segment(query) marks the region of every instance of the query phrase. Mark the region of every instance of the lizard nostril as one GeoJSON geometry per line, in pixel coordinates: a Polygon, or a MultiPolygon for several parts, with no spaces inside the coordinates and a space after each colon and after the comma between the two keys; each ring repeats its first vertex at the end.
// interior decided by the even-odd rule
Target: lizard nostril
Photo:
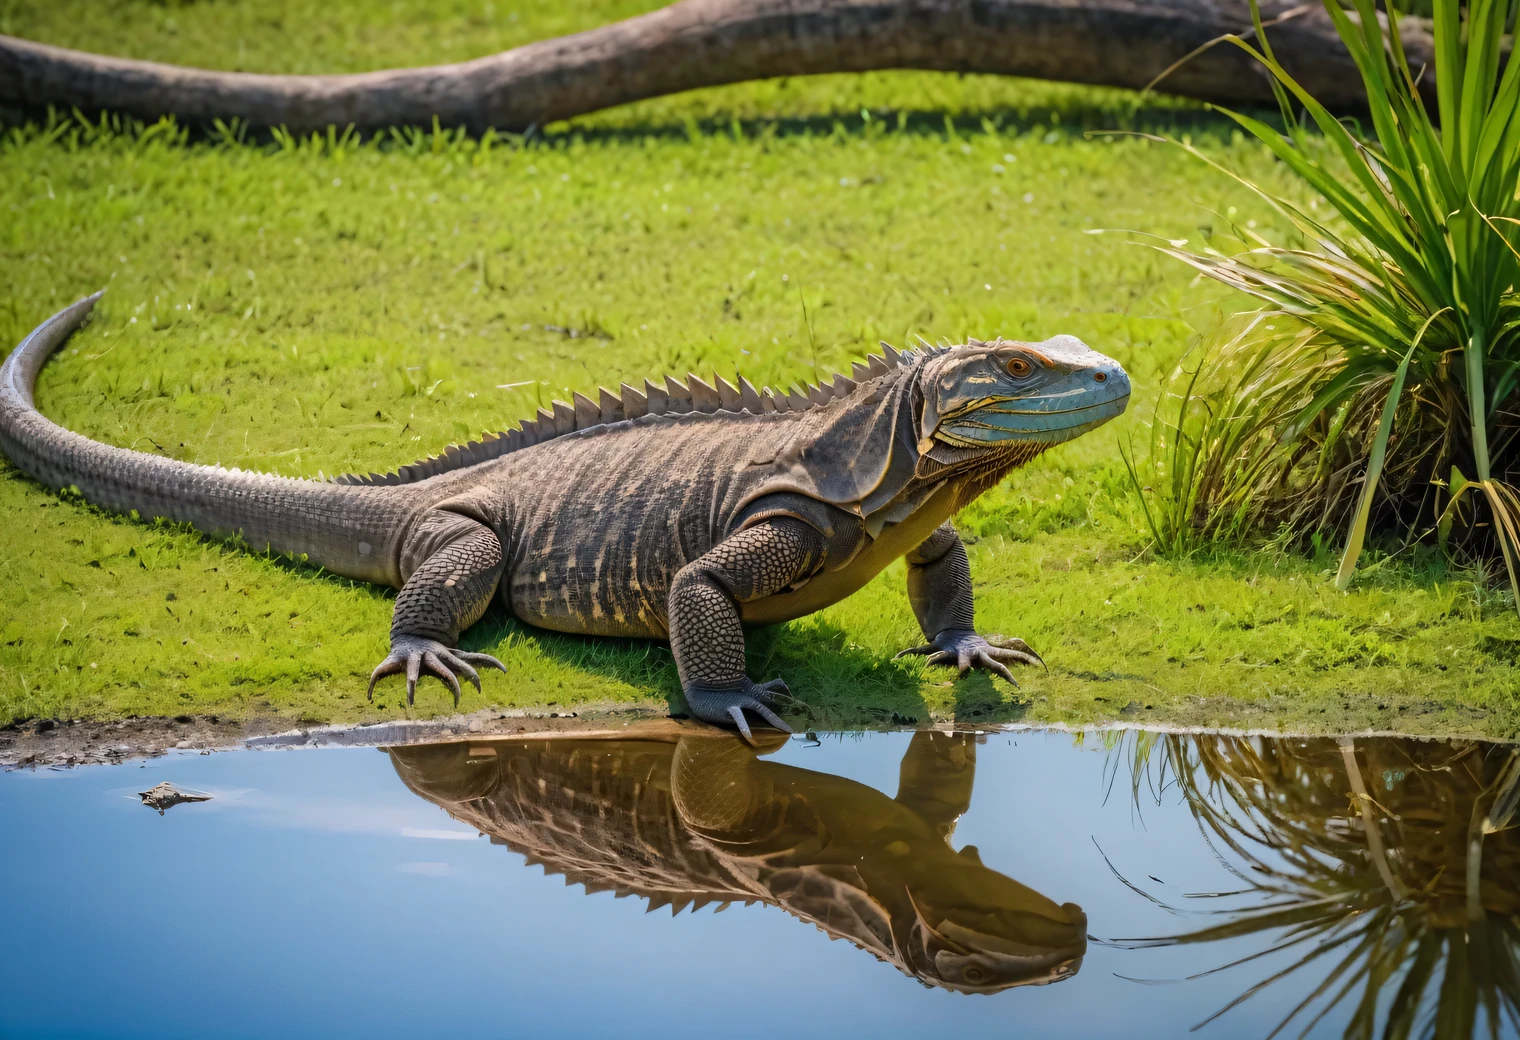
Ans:
{"type": "Polygon", "coordinates": [[[1100,383],[1105,382],[1108,377],[1106,373],[1100,371],[1094,373],[1094,377],[1095,381],[1100,383]]]}

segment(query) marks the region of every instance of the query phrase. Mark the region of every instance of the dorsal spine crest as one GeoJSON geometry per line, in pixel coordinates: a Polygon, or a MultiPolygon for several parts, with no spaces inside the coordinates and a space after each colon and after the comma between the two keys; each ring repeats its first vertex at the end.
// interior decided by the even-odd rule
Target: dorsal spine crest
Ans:
{"type": "MultiPolygon", "coordinates": [[[[918,360],[912,351],[899,351],[882,340],[882,353],[869,355],[864,362],[853,362],[849,377],[841,373],[801,388],[793,384],[789,391],[757,388],[741,376],[735,384],[714,373],[711,384],[694,374],[688,374],[684,383],[667,374],[660,385],[646,379],[642,391],[622,382],[616,391],[598,387],[596,399],[575,391],[570,402],[554,400],[549,409],[539,408],[534,417],[521,421],[518,428],[486,435],[462,445],[451,445],[439,454],[385,473],[347,474],[330,478],[335,484],[393,486],[421,481],[447,472],[476,465],[568,434],[648,416],[727,412],[758,415],[804,411],[830,404],[849,395],[860,386],[918,360]]],[[[928,348],[923,355],[936,356],[949,348],[928,348]]]]}

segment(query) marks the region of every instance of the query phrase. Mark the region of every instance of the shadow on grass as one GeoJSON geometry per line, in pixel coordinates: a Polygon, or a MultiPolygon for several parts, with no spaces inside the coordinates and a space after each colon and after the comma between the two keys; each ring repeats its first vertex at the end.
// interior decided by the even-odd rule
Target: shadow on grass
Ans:
{"type": "MultiPolygon", "coordinates": [[[[646,141],[683,142],[705,138],[738,137],[754,140],[801,138],[875,139],[893,135],[950,138],[994,133],[1005,136],[1044,133],[1047,143],[1091,133],[1122,132],[1228,143],[1239,128],[1230,118],[1201,105],[1169,98],[1149,104],[1054,102],[968,108],[842,108],[801,115],[675,117],[672,113],[642,114],[611,109],[518,134],[490,134],[509,149],[562,148],[574,143],[642,146],[646,141]]],[[[381,151],[415,154],[476,150],[482,137],[459,128],[400,125],[365,136],[332,126],[330,134],[294,138],[273,129],[186,123],[164,120],[176,132],[156,137],[189,146],[247,147],[257,149],[378,147],[381,151]]],[[[141,139],[150,127],[141,121],[108,113],[93,119],[54,110],[0,105],[0,130],[42,137],[71,150],[99,139],[141,139]]],[[[1250,114],[1272,125],[1279,121],[1275,111],[1247,109],[1250,114]]]]}
{"type": "MultiPolygon", "coordinates": [[[[944,719],[945,709],[935,710],[923,695],[923,681],[916,665],[853,643],[847,630],[825,619],[813,617],[748,633],[748,674],[758,682],[784,677],[799,704],[781,708],[798,728],[839,730],[928,725],[934,718],[944,719]]],[[[687,710],[668,645],[651,640],[572,636],[531,628],[495,608],[461,640],[464,649],[485,651],[524,638],[555,663],[623,683],[664,701],[671,715],[686,716],[687,710]]],[[[926,674],[952,688],[948,715],[954,723],[1011,723],[1025,719],[1029,705],[1002,680],[980,671],[958,680],[952,670],[934,668],[926,674]]]]}
{"type": "MultiPolygon", "coordinates": [[[[837,625],[818,619],[804,620],[748,633],[748,673],[759,682],[783,676],[800,705],[781,707],[796,725],[809,728],[847,729],[924,724],[931,714],[921,695],[919,679],[910,666],[851,643],[848,633],[837,625]]],[[[610,679],[664,700],[671,715],[684,716],[687,711],[668,644],[652,640],[567,635],[526,626],[495,606],[487,615],[461,638],[462,648],[487,652],[506,643],[529,639],[539,652],[557,664],[610,679]]]]}
{"type": "MultiPolygon", "coordinates": [[[[683,141],[704,137],[740,136],[756,140],[800,137],[866,139],[902,134],[921,137],[974,136],[992,132],[1007,136],[1042,132],[1060,139],[1089,133],[1128,132],[1229,142],[1239,126],[1226,116],[1205,107],[1144,106],[1137,108],[1109,104],[1066,104],[1023,107],[995,106],[972,109],[882,109],[869,112],[840,110],[801,116],[727,117],[711,116],[686,120],[660,119],[620,121],[615,114],[596,114],[575,122],[555,124],[548,134],[534,136],[545,145],[577,140],[587,143],[640,144],[646,140],[683,141]]],[[[1250,113],[1268,123],[1277,121],[1276,114],[1263,110],[1250,113]]]]}
{"type": "MultiPolygon", "coordinates": [[[[1006,681],[983,671],[974,671],[962,679],[955,680],[951,716],[955,723],[970,723],[1003,724],[1023,721],[1029,711],[1029,703],[1021,698],[1021,689],[1010,689],[1006,681]]],[[[953,677],[953,672],[947,669],[946,674],[953,677]]]]}

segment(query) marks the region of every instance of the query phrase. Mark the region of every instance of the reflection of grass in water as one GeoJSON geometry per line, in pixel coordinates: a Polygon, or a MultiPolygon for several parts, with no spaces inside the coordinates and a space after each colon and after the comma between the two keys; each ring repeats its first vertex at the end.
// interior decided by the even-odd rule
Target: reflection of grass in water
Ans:
{"type": "Polygon", "coordinates": [[[1168,736],[1163,755],[1152,755],[1160,741],[1135,742],[1135,796],[1177,783],[1206,837],[1249,888],[1194,897],[1215,900],[1250,897],[1254,902],[1202,911],[1225,920],[1183,935],[1117,941],[1131,949],[1209,942],[1276,933],[1263,949],[1197,976],[1208,975],[1286,950],[1298,952],[1292,964],[1261,979],[1209,1018],[1208,1023],[1275,983],[1313,967],[1324,975],[1270,1035],[1307,1015],[1303,1035],[1348,998],[1356,1004],[1344,1034],[1349,1037],[1462,1037],[1520,1027],[1520,837],[1511,825],[1520,789],[1520,752],[1482,743],[1444,743],[1382,738],[1357,741],[1168,736]]]}

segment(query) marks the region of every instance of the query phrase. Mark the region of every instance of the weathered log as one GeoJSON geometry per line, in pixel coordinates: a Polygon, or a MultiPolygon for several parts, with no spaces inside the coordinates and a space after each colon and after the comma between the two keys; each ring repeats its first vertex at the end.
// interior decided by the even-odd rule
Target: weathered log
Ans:
{"type": "MultiPolygon", "coordinates": [[[[917,69],[1000,74],[1141,89],[1179,60],[1222,34],[1247,30],[1251,24],[1245,0],[683,0],[646,15],[463,63],[345,75],[270,75],[213,71],[96,55],[0,36],[0,104],[94,111],[111,110],[149,121],[167,113],[193,126],[236,117],[253,126],[283,126],[297,133],[351,125],[364,132],[395,125],[429,125],[517,131],[632,101],[715,85],[772,77],[888,69],[917,69]]],[[[1364,108],[1359,76],[1323,10],[1314,2],[1292,9],[1282,0],[1268,0],[1265,17],[1287,17],[1268,31],[1274,49],[1306,87],[1333,109],[1364,108]]],[[[1228,104],[1272,102],[1267,76],[1247,55],[1227,44],[1211,48],[1172,71],[1159,88],[1171,93],[1228,104]]],[[[1429,36],[1406,31],[1406,47],[1416,67],[1432,60],[1429,36]]]]}

